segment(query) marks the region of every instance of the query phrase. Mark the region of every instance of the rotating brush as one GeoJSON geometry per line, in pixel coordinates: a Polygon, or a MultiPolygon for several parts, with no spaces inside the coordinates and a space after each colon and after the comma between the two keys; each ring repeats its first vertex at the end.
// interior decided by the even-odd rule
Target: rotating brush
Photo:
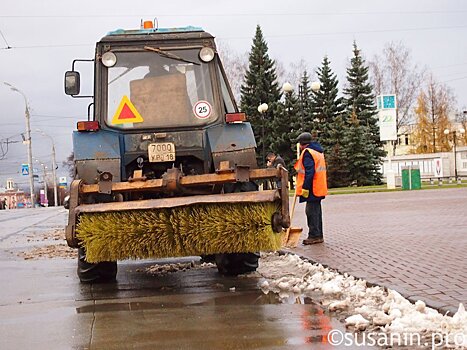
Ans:
{"type": "Polygon", "coordinates": [[[84,213],[80,215],[76,230],[80,245],[86,249],[86,260],[91,263],[129,259],[134,259],[174,257],[223,253],[235,253],[279,250],[281,246],[281,234],[273,232],[271,223],[272,215],[280,209],[276,203],[269,203],[202,204],[166,209],[134,210],[102,213],[84,213]]]}

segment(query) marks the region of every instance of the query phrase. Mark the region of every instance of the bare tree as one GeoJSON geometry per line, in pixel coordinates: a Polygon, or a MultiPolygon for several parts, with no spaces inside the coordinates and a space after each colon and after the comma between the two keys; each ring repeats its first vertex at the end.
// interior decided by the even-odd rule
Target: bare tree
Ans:
{"type": "Polygon", "coordinates": [[[223,65],[225,71],[231,87],[235,100],[239,103],[241,94],[240,89],[244,79],[245,73],[248,67],[248,53],[246,52],[240,54],[235,52],[224,42],[219,42],[221,43],[217,43],[217,49],[221,58],[223,65]]]}
{"type": "Polygon", "coordinates": [[[279,82],[282,83],[288,82],[296,89],[298,94],[298,88],[301,83],[301,80],[305,71],[312,72],[309,77],[312,81],[317,80],[316,74],[314,73],[315,69],[310,69],[309,63],[302,58],[296,62],[289,63],[288,68],[281,62],[276,60],[276,70],[279,82]]]}
{"type": "Polygon", "coordinates": [[[314,70],[310,69],[308,64],[303,58],[298,61],[299,62],[294,62],[290,63],[289,68],[286,75],[286,80],[296,88],[300,85],[301,81],[304,71],[311,72],[314,70]]]}
{"type": "MultiPolygon", "coordinates": [[[[426,68],[421,68],[416,64],[412,63],[410,54],[410,50],[401,43],[389,42],[384,48],[381,56],[376,55],[369,63],[371,74],[372,83],[373,83],[376,95],[387,94],[395,94],[397,99],[396,122],[396,126],[398,135],[401,127],[409,125],[412,120],[411,113],[426,75],[426,68]]],[[[393,153],[395,154],[397,143],[394,144],[393,153]]]]}
{"type": "MultiPolygon", "coordinates": [[[[243,83],[246,70],[247,70],[249,61],[247,52],[239,53],[234,52],[229,45],[222,41],[217,43],[217,49],[223,63],[224,68],[235,98],[238,103],[240,100],[240,88],[243,83]]],[[[275,64],[277,77],[280,87],[284,82],[289,82],[294,88],[298,89],[302,75],[305,70],[309,72],[314,71],[308,68],[308,63],[303,58],[298,61],[290,63],[288,69],[282,61],[275,60],[275,64]]]]}
{"type": "Polygon", "coordinates": [[[72,151],[68,157],[67,157],[65,161],[62,161],[62,166],[68,170],[68,173],[71,179],[74,179],[75,173],[74,154],[72,151]]]}

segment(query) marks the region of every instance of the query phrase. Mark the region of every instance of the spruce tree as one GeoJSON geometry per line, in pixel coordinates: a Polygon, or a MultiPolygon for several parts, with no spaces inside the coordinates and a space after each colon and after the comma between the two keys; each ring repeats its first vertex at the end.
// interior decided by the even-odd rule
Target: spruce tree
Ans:
{"type": "Polygon", "coordinates": [[[315,121],[317,120],[315,127],[319,133],[321,143],[325,150],[328,151],[334,142],[331,139],[330,133],[333,127],[333,123],[336,117],[344,111],[343,98],[338,98],[338,80],[336,75],[332,71],[330,67],[330,62],[327,56],[325,56],[322,62],[322,66],[316,71],[321,85],[319,91],[313,91],[311,97],[311,111],[315,121]]]}
{"type": "Polygon", "coordinates": [[[300,123],[299,132],[298,134],[302,132],[310,132],[314,129],[314,125],[313,116],[311,112],[311,96],[312,92],[309,77],[307,71],[305,70],[301,78],[299,88],[298,104],[299,110],[299,117],[298,122],[300,123]]]}
{"type": "Polygon", "coordinates": [[[372,185],[377,184],[377,177],[378,169],[377,164],[372,157],[373,145],[367,140],[370,135],[370,131],[367,125],[361,123],[355,112],[352,112],[350,116],[349,126],[344,133],[344,140],[345,148],[344,153],[345,163],[347,167],[349,179],[350,183],[359,186],[372,185]]]}
{"type": "Polygon", "coordinates": [[[348,148],[346,135],[346,131],[349,127],[344,119],[344,114],[339,114],[334,119],[329,130],[329,143],[328,148],[325,153],[327,168],[327,174],[328,186],[331,188],[349,186],[351,182],[347,156],[346,151],[348,148]]]}
{"type": "Polygon", "coordinates": [[[289,136],[292,153],[293,153],[292,162],[296,161],[296,140],[300,134],[306,130],[303,126],[303,116],[305,115],[303,111],[303,104],[300,100],[299,96],[294,91],[290,93],[285,93],[284,114],[287,114],[287,119],[290,125],[289,130],[289,136]]]}
{"type": "Polygon", "coordinates": [[[296,158],[296,140],[301,131],[296,129],[295,129],[299,124],[299,106],[296,94],[293,91],[285,93],[284,104],[278,104],[279,110],[275,112],[275,117],[271,126],[272,131],[271,136],[271,150],[275,153],[281,155],[290,173],[292,173],[293,168],[296,158]]]}
{"type": "MultiPolygon", "coordinates": [[[[356,130],[350,132],[357,134],[365,135],[365,139],[360,140],[368,145],[367,159],[368,165],[363,165],[363,159],[359,162],[360,166],[368,171],[366,175],[368,183],[381,183],[382,173],[378,171],[375,172],[368,169],[380,169],[382,162],[381,158],[385,155],[382,142],[379,137],[379,130],[378,121],[376,117],[377,111],[373,92],[373,88],[369,81],[368,72],[368,67],[354,41],[353,48],[354,55],[351,59],[350,66],[347,70],[347,75],[348,87],[344,90],[346,115],[347,115],[350,128],[354,128],[356,124],[353,119],[357,118],[359,126],[365,127],[365,132],[361,133],[356,130]]],[[[360,179],[359,184],[363,182],[363,173],[354,167],[355,174],[351,173],[351,177],[360,179]]]]}
{"type": "Polygon", "coordinates": [[[262,156],[263,142],[267,154],[270,150],[271,140],[271,123],[280,109],[277,105],[281,97],[281,93],[278,86],[275,66],[275,62],[269,57],[267,44],[263,36],[260,26],[256,26],[256,32],[249,56],[249,66],[245,75],[244,83],[241,87],[241,98],[240,107],[242,111],[246,113],[252,126],[254,132],[257,145],[257,157],[260,158],[260,164],[264,166],[265,162],[262,156]],[[258,106],[263,103],[268,103],[268,111],[262,116],[258,111],[258,106]],[[263,127],[265,137],[263,141],[262,136],[263,127]]]}

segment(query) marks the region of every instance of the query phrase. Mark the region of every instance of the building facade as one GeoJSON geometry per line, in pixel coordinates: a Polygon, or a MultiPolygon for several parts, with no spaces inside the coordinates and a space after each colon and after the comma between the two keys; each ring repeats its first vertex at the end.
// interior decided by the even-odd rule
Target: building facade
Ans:
{"type": "Polygon", "coordinates": [[[24,208],[30,205],[29,197],[26,197],[25,193],[17,188],[16,187],[12,179],[8,179],[7,182],[6,188],[0,188],[0,201],[4,201],[6,208],[4,209],[9,209],[24,208]]]}
{"type": "Polygon", "coordinates": [[[454,151],[425,154],[412,154],[398,155],[384,158],[383,171],[383,175],[386,176],[387,170],[392,169],[396,176],[396,183],[398,183],[397,179],[401,177],[402,167],[418,167],[420,170],[421,177],[426,180],[439,178],[446,179],[454,179],[457,170],[457,176],[463,178],[467,178],[467,146],[457,147],[454,156],[454,151]]]}

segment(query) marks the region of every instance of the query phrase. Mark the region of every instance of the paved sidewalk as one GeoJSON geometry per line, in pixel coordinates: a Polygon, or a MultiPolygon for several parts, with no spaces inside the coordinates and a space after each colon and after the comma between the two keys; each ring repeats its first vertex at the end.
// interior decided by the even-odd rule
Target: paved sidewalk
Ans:
{"type": "MultiPolygon", "coordinates": [[[[460,302],[467,304],[467,188],[340,195],[328,196],[323,202],[325,243],[311,246],[300,245],[293,251],[314,261],[338,270],[396,290],[411,300],[419,299],[442,312],[448,311],[455,312],[460,302]]],[[[296,206],[294,225],[304,227],[304,237],[307,230],[304,203],[296,206]]]]}

